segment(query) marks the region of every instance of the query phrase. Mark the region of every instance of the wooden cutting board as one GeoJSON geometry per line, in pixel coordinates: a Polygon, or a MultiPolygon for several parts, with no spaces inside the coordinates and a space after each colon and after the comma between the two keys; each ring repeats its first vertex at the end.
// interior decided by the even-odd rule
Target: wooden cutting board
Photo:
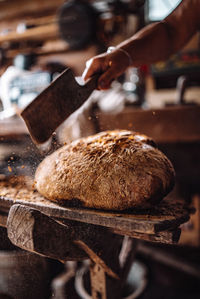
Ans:
{"type": "Polygon", "coordinates": [[[127,235],[132,237],[150,241],[169,243],[177,242],[180,235],[179,225],[189,220],[189,212],[182,202],[174,202],[165,199],[158,205],[151,209],[141,210],[130,210],[121,212],[105,211],[101,210],[61,206],[46,199],[37,192],[34,187],[34,183],[31,178],[25,177],[11,177],[0,180],[0,225],[6,226],[6,216],[11,206],[16,203],[26,205],[36,209],[53,218],[62,220],[67,219],[102,226],[109,228],[112,232],[123,235],[127,235]]]}

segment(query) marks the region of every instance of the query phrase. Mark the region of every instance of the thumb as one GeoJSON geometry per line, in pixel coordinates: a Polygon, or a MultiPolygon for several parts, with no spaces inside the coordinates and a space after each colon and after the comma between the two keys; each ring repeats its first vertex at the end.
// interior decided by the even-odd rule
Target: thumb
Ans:
{"type": "Polygon", "coordinates": [[[96,59],[92,58],[86,62],[86,67],[84,71],[83,72],[82,76],[85,81],[87,80],[94,75],[94,74],[99,72],[100,68],[99,64],[98,64],[96,59]]]}

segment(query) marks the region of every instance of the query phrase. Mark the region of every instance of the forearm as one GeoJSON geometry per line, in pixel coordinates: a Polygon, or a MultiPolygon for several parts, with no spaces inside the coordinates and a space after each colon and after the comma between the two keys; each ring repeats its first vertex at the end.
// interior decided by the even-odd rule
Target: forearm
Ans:
{"type": "Polygon", "coordinates": [[[132,59],[134,66],[138,66],[142,64],[148,64],[156,62],[156,61],[165,60],[172,54],[175,53],[183,47],[189,40],[192,36],[200,27],[200,0],[183,0],[179,6],[164,20],[161,22],[155,23],[148,26],[141,30],[132,37],[117,46],[127,51],[130,55],[132,59]]]}
{"type": "Polygon", "coordinates": [[[121,48],[128,52],[132,59],[133,66],[139,66],[143,64],[149,64],[161,60],[165,60],[171,55],[173,51],[173,47],[171,45],[170,38],[170,34],[166,27],[164,21],[159,23],[155,23],[148,26],[141,30],[129,39],[119,44],[117,47],[121,48]]]}
{"type": "Polygon", "coordinates": [[[85,70],[83,76],[87,80],[96,73],[101,74],[98,81],[98,89],[108,89],[112,81],[126,71],[128,67],[133,66],[137,67],[141,65],[148,64],[168,59],[171,54],[175,53],[183,47],[192,36],[200,27],[200,0],[183,0],[180,4],[166,19],[161,22],[155,23],[145,27],[129,39],[121,43],[110,53],[103,53],[96,56],[90,60],[90,63],[85,70]]]}

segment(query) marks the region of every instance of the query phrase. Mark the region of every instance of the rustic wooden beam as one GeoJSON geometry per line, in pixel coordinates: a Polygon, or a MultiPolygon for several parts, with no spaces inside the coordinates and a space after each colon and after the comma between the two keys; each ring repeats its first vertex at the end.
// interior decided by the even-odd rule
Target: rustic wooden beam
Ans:
{"type": "Polygon", "coordinates": [[[92,299],[121,299],[121,283],[112,277],[108,277],[105,272],[103,268],[98,264],[93,263],[90,267],[90,273],[91,287],[92,299]]]}
{"type": "Polygon", "coordinates": [[[118,280],[118,273],[119,265],[117,262],[113,263],[109,256],[115,256],[119,254],[120,245],[122,238],[109,232],[107,229],[97,226],[76,222],[65,221],[65,224],[57,221],[43,214],[37,210],[21,205],[15,205],[11,206],[7,221],[7,226],[8,236],[12,243],[20,248],[56,259],[63,261],[70,260],[79,260],[90,257],[93,261],[101,266],[107,274],[118,280]],[[108,245],[112,239],[111,245],[108,245]]]}
{"type": "MultiPolygon", "coordinates": [[[[8,236],[13,244],[21,248],[32,252],[63,261],[90,258],[92,263],[90,268],[92,299],[120,299],[122,287],[125,281],[134,257],[135,252],[137,245],[133,239],[125,238],[121,249],[122,240],[120,236],[115,234],[111,233],[109,228],[99,226],[65,219],[56,220],[48,216],[33,208],[19,204],[15,204],[10,207],[7,221],[7,225],[8,236]]],[[[155,238],[164,243],[172,241],[175,235],[175,231],[165,231],[155,235],[147,234],[140,234],[136,237],[145,240],[146,237],[150,241],[155,238]]],[[[117,234],[127,235],[127,232],[119,231],[115,230],[117,234]]],[[[178,228],[176,232],[181,233],[178,228]]]]}
{"type": "Polygon", "coordinates": [[[64,2],[64,0],[37,0],[31,1],[23,0],[19,0],[17,1],[5,1],[0,3],[0,19],[1,21],[6,20],[11,20],[15,18],[19,18],[23,16],[27,16],[28,15],[32,17],[35,13],[44,15],[45,13],[49,11],[53,11],[56,13],[57,10],[59,6],[61,6],[64,2]]]}
{"type": "MultiPolygon", "coordinates": [[[[0,206],[5,207],[5,206],[9,207],[15,203],[25,205],[39,210],[49,216],[56,218],[73,220],[108,227],[113,230],[113,232],[118,231],[130,236],[136,237],[130,234],[143,234],[152,236],[171,229],[175,229],[182,223],[188,221],[190,213],[183,209],[181,215],[174,213],[174,215],[164,215],[161,212],[160,215],[152,216],[153,210],[148,214],[139,214],[133,212],[135,211],[124,213],[114,213],[107,211],[103,211],[88,209],[84,209],[64,207],[57,205],[47,200],[34,191],[30,193],[26,190],[21,189],[17,191],[14,189],[9,191],[15,192],[16,197],[14,201],[12,197],[9,198],[9,192],[8,188],[5,188],[6,197],[1,196],[4,192],[3,187],[0,192],[0,206]]],[[[169,204],[168,210],[174,208],[175,210],[175,206],[169,204]]]]}
{"type": "Polygon", "coordinates": [[[70,259],[83,258],[89,256],[92,262],[90,267],[91,285],[92,299],[120,299],[122,287],[127,276],[134,257],[136,247],[134,241],[125,237],[121,250],[122,238],[109,232],[108,229],[74,221],[69,221],[63,220],[63,223],[56,221],[36,210],[26,206],[15,204],[10,209],[7,221],[7,226],[8,236],[13,244],[23,249],[39,254],[64,261],[70,259]],[[84,250],[88,254],[84,255],[84,250]],[[77,244],[80,248],[76,247],[77,244]]]}
{"type": "Polygon", "coordinates": [[[92,299],[121,299],[123,286],[127,280],[128,273],[132,265],[136,250],[137,246],[137,242],[135,240],[125,237],[123,240],[122,247],[119,254],[116,250],[109,256],[113,263],[119,262],[120,282],[113,277],[108,276],[102,267],[97,262],[96,264],[92,263],[90,267],[90,273],[91,287],[92,299]]]}
{"type": "Polygon", "coordinates": [[[178,242],[180,237],[181,231],[181,229],[177,227],[178,228],[172,229],[174,230],[165,231],[157,233],[151,234],[140,233],[135,231],[129,232],[131,231],[125,231],[117,229],[113,229],[111,230],[112,232],[117,234],[124,235],[128,236],[132,238],[143,240],[151,242],[155,242],[169,244],[173,244],[178,242]]]}
{"type": "Polygon", "coordinates": [[[63,225],[55,221],[49,217],[43,214],[36,210],[20,205],[13,205],[10,210],[7,221],[7,228],[8,236],[12,243],[17,246],[23,249],[43,255],[63,261],[70,259],[86,258],[88,256],[74,244],[73,241],[75,230],[69,225],[63,225]]]}
{"type": "Polygon", "coordinates": [[[9,42],[17,42],[33,40],[42,40],[42,41],[54,38],[59,36],[58,25],[55,23],[51,23],[53,24],[49,24],[40,26],[33,28],[28,29],[21,33],[18,33],[14,31],[9,33],[5,35],[0,36],[0,43],[9,42]]]}

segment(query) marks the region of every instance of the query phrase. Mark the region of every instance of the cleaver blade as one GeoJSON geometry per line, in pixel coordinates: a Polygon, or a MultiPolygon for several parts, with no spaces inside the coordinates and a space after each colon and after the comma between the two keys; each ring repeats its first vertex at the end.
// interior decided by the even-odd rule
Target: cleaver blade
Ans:
{"type": "Polygon", "coordinates": [[[25,122],[34,143],[39,144],[46,142],[50,138],[52,134],[60,124],[83,104],[88,98],[91,94],[94,89],[96,89],[99,75],[95,75],[88,81],[83,85],[78,84],[75,78],[71,69],[67,68],[23,110],[21,113],[21,115],[25,122]]]}

